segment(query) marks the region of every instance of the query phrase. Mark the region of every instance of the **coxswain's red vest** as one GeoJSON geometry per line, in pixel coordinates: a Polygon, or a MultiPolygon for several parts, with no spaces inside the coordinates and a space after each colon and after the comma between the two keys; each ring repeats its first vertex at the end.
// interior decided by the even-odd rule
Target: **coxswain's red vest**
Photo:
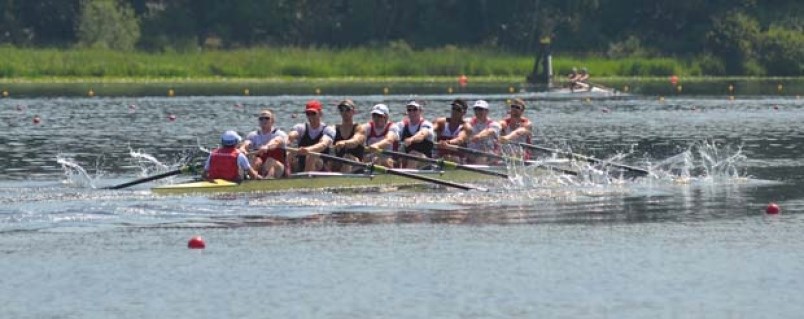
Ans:
{"type": "Polygon", "coordinates": [[[234,147],[223,147],[215,150],[210,154],[209,170],[207,176],[211,179],[222,179],[230,181],[236,181],[240,180],[240,170],[237,161],[239,151],[234,147]]]}

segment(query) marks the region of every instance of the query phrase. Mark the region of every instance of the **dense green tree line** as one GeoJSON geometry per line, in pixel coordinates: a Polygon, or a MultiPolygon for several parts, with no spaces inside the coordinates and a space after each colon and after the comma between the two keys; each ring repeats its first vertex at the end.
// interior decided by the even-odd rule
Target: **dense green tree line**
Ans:
{"type": "Polygon", "coordinates": [[[20,47],[98,47],[125,51],[135,49],[153,52],[209,50],[269,46],[344,48],[359,47],[392,47],[399,50],[438,48],[448,46],[481,47],[518,53],[535,53],[540,37],[553,35],[553,51],[562,54],[626,57],[672,56],[699,60],[706,74],[804,75],[804,4],[799,0],[658,0],[652,1],[628,0],[253,0],[0,0],[0,42],[20,47]]]}

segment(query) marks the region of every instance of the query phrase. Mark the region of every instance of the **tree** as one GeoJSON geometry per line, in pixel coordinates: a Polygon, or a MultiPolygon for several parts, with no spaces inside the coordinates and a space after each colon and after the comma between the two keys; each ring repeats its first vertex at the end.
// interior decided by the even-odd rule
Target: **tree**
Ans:
{"type": "Polygon", "coordinates": [[[755,44],[759,38],[760,33],[760,29],[758,21],[752,17],[740,11],[730,11],[724,15],[714,18],[712,29],[707,35],[709,48],[715,54],[721,57],[725,65],[727,74],[738,75],[745,74],[747,64],[755,57],[755,44]]]}
{"type": "Polygon", "coordinates": [[[122,3],[115,0],[81,0],[80,5],[80,11],[77,28],[78,42],[79,46],[109,49],[125,51],[132,50],[139,39],[140,35],[140,28],[139,21],[132,7],[127,3],[122,3]]]}

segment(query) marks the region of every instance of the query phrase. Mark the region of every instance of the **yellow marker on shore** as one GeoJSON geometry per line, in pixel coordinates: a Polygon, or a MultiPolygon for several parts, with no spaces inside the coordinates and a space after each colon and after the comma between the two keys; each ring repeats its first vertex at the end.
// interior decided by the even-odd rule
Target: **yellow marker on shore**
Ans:
{"type": "Polygon", "coordinates": [[[677,87],[677,93],[681,93],[683,89],[682,85],[679,84],[677,87]]]}
{"type": "Polygon", "coordinates": [[[90,88],[87,94],[88,94],[89,97],[93,97],[95,96],[95,92],[94,90],[90,88]]]}
{"type": "Polygon", "coordinates": [[[250,95],[250,91],[247,87],[245,90],[244,88],[244,94],[245,96],[249,96],[250,95]]]}
{"type": "Polygon", "coordinates": [[[2,97],[7,97],[9,96],[9,92],[7,90],[3,90],[2,93],[2,97]]]}
{"type": "Polygon", "coordinates": [[[630,88],[630,86],[628,85],[624,85],[623,88],[623,92],[627,92],[625,93],[629,92],[630,88]]]}
{"type": "Polygon", "coordinates": [[[729,93],[732,94],[733,94],[734,90],[734,86],[731,84],[729,84],[728,89],[729,93]]]}
{"type": "Polygon", "coordinates": [[[322,94],[321,93],[321,89],[320,88],[316,88],[315,90],[315,94],[318,95],[322,94]]]}
{"type": "Polygon", "coordinates": [[[781,83],[780,82],[777,86],[777,91],[780,95],[782,93],[783,89],[783,84],[781,83]]]}
{"type": "Polygon", "coordinates": [[[449,93],[447,94],[452,94],[454,90],[453,89],[452,87],[448,87],[447,92],[449,93]]]}
{"type": "Polygon", "coordinates": [[[168,90],[168,95],[169,97],[173,97],[175,94],[174,88],[173,90],[172,88],[168,90]]]}
{"type": "Polygon", "coordinates": [[[659,96],[659,100],[660,102],[664,102],[665,98],[663,96],[659,96]]]}
{"type": "Polygon", "coordinates": [[[508,93],[513,93],[515,92],[515,88],[513,86],[509,86],[508,91],[510,92],[508,93]]]}
{"type": "Polygon", "coordinates": [[[384,87],[383,92],[384,95],[388,95],[389,93],[389,89],[388,87],[384,87]]]}

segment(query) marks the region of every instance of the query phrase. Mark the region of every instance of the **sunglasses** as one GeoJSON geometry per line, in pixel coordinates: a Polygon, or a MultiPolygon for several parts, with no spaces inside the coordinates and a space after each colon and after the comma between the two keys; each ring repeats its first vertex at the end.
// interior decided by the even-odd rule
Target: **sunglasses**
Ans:
{"type": "Polygon", "coordinates": [[[259,121],[269,121],[272,119],[269,117],[259,117],[259,121]]]}
{"type": "Polygon", "coordinates": [[[314,116],[318,114],[318,112],[312,111],[307,111],[304,113],[308,116],[314,116]]]}
{"type": "Polygon", "coordinates": [[[484,111],[488,111],[487,109],[478,107],[477,108],[473,108],[474,111],[477,112],[484,111]]]}
{"type": "Polygon", "coordinates": [[[344,105],[338,105],[338,109],[340,112],[344,112],[348,111],[352,109],[350,106],[344,105]]]}
{"type": "Polygon", "coordinates": [[[524,107],[517,105],[510,105],[510,107],[511,109],[522,110],[524,109],[524,107]]]}
{"type": "Polygon", "coordinates": [[[407,108],[407,111],[410,112],[414,112],[420,110],[417,108],[407,108]]]}
{"type": "Polygon", "coordinates": [[[463,112],[463,108],[459,106],[456,106],[451,108],[452,111],[463,112]]]}
{"type": "Polygon", "coordinates": [[[373,113],[371,114],[373,118],[384,118],[385,116],[381,114],[373,113]]]}

